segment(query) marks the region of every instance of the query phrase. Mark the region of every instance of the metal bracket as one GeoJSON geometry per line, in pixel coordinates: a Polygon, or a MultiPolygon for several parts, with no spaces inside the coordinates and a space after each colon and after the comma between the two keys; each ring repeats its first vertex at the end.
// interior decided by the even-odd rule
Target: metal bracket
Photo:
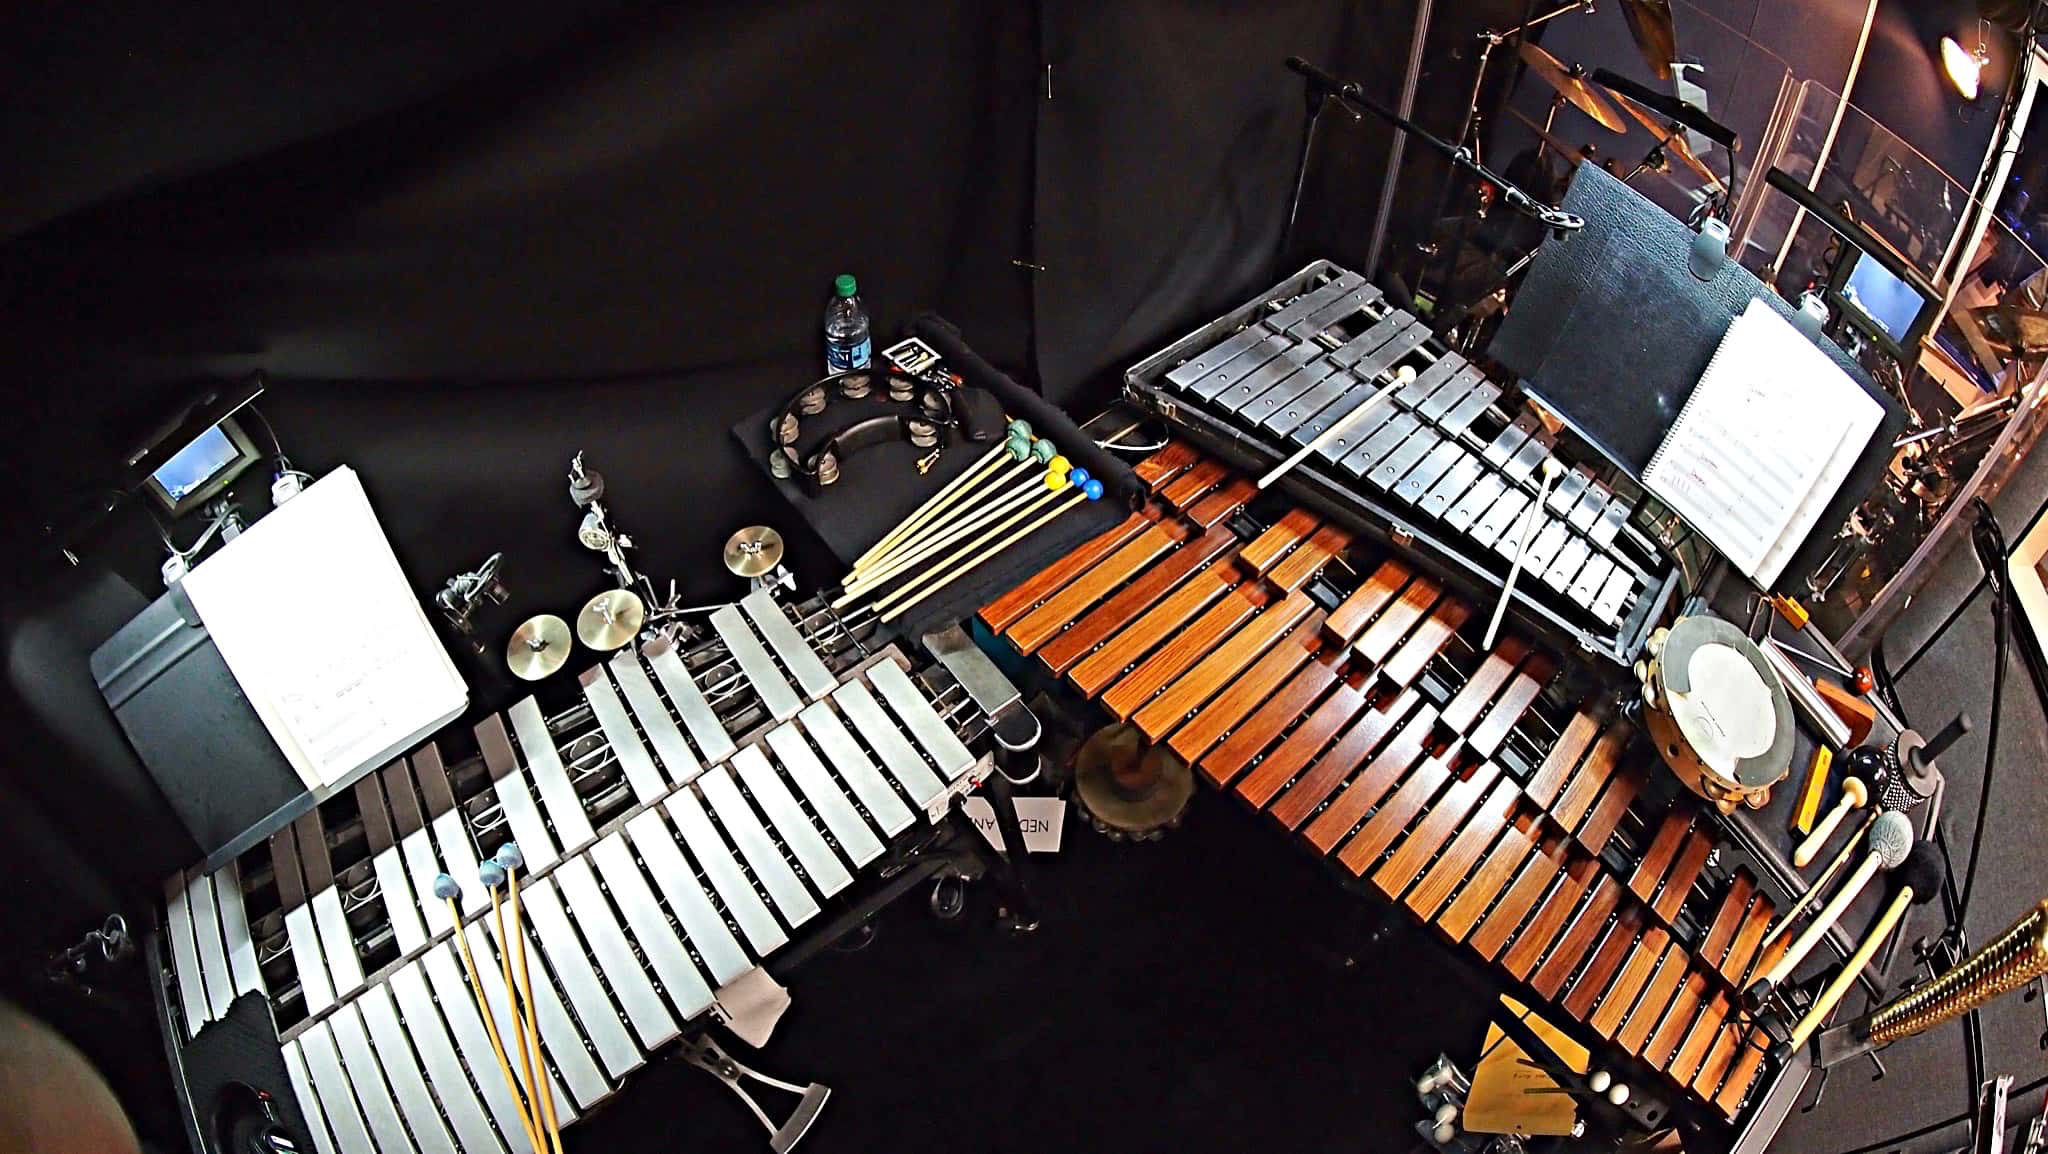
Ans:
{"type": "Polygon", "coordinates": [[[737,1095],[770,1133],[769,1147],[773,1154],[785,1154],[801,1140],[815,1121],[829,1097],[831,1088],[821,1083],[799,1085],[770,1077],[736,1061],[708,1036],[684,1040],[678,1056],[687,1063],[705,1071],[737,1095]],[[776,1123],[741,1083],[745,1077],[799,1096],[798,1105],[781,1124],[776,1123]]]}

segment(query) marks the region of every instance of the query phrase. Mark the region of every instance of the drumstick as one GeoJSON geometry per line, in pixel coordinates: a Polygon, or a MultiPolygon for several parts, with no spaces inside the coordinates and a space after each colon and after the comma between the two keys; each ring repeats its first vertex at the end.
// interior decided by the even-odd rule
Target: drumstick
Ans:
{"type": "Polygon", "coordinates": [[[544,1148],[532,1121],[528,1116],[520,1084],[510,1067],[481,985],[480,978],[463,929],[463,921],[457,901],[460,893],[459,884],[446,872],[435,875],[433,886],[435,895],[445,900],[455,926],[454,936],[468,976],[471,990],[502,1076],[512,1092],[513,1102],[532,1149],[537,1153],[544,1148]]]}
{"type": "Polygon", "coordinates": [[[500,943],[499,955],[501,978],[511,1000],[509,1009],[520,1069],[525,1079],[529,1109],[539,1126],[538,1095],[533,1054],[529,1048],[525,1023],[522,1018],[511,966],[510,944],[502,914],[501,889],[507,881],[506,871],[495,859],[487,858],[479,866],[479,880],[491,895],[493,928],[500,943]]]}
{"type": "Polygon", "coordinates": [[[1282,461],[1257,481],[1257,487],[1262,490],[1268,488],[1310,456],[1341,436],[1393,395],[1400,387],[1412,382],[1416,377],[1416,371],[1410,366],[1403,365],[1395,374],[1391,383],[1352,409],[1311,440],[1282,461]]]}
{"type": "Polygon", "coordinates": [[[1870,799],[1868,787],[1859,777],[1846,776],[1843,781],[1841,799],[1796,848],[1792,860],[1795,867],[1803,869],[1810,864],[1851,810],[1859,808],[1868,803],[1870,799]]]}
{"type": "MultiPolygon", "coordinates": [[[[945,506],[954,494],[994,467],[1010,450],[1008,438],[1003,442],[995,445],[973,464],[931,496],[887,534],[856,559],[853,567],[858,570],[886,551],[891,544],[945,506]]],[[[1021,421],[1011,421],[1008,430],[1010,436],[1029,436],[1029,425],[1021,421]]]]}
{"type": "Polygon", "coordinates": [[[1897,870],[1898,885],[1893,899],[1873,925],[1862,943],[1792,1031],[1788,1043],[1791,1051],[1798,1051],[1831,1014],[1902,918],[1909,906],[1929,900],[1941,884],[1942,871],[1938,854],[1926,843],[1917,843],[1906,861],[1897,870]]]}
{"type": "Polygon", "coordinates": [[[881,621],[886,623],[904,614],[910,607],[953,582],[1011,544],[1027,536],[1049,522],[1084,498],[1089,501],[1099,500],[1104,490],[1100,482],[1086,476],[1086,470],[1076,469],[1075,473],[1083,475],[1084,479],[1081,483],[1067,486],[1067,498],[1037,519],[990,547],[981,554],[956,569],[934,585],[881,616],[881,621]]]}
{"type": "Polygon", "coordinates": [[[1055,456],[1037,485],[1027,484],[985,502],[981,508],[959,519],[946,522],[933,533],[933,526],[926,526],[928,535],[901,542],[897,551],[878,561],[874,568],[850,575],[845,584],[841,602],[855,599],[859,592],[898,575],[915,563],[930,556],[1027,500],[1046,476],[1066,474],[1069,470],[1064,457],[1055,456]]]}
{"type": "MultiPolygon", "coordinates": [[[[530,1040],[535,1066],[545,1075],[545,1068],[531,993],[532,987],[524,934],[520,924],[519,889],[515,872],[524,866],[523,855],[514,842],[506,842],[496,851],[495,860],[506,870],[508,897],[508,928],[516,954],[517,991],[526,1013],[526,1029],[530,1040]]],[[[539,1080],[536,1089],[540,1099],[542,1119],[555,1154],[561,1154],[559,1126],[552,1097],[552,1086],[544,1075],[539,1080]]]]}
{"type": "Polygon", "coordinates": [[[1868,816],[1821,875],[1793,905],[1784,912],[1778,923],[1766,937],[1759,948],[1759,953],[1765,951],[1787,932],[1801,910],[1814,905],[1829,884],[1852,857],[1855,848],[1881,814],[1874,812],[1868,816]]]}
{"type": "Polygon", "coordinates": [[[1554,483],[1564,470],[1564,466],[1554,457],[1546,457],[1542,463],[1542,479],[1536,499],[1523,514],[1519,535],[1519,544],[1514,556],[1499,599],[1480,648],[1483,653],[1492,649],[1530,546],[1543,507],[1554,483]]]}
{"type": "Polygon", "coordinates": [[[1808,955],[1880,869],[1891,870],[1905,862],[1914,843],[1911,821],[1899,812],[1884,813],[1870,829],[1869,850],[1864,860],[1845,882],[1843,886],[1767,973],[1753,982],[1743,993],[1744,1004],[1754,1011],[1768,1003],[1776,989],[1808,955]]]}
{"type": "Polygon", "coordinates": [[[872,568],[913,537],[917,530],[931,522],[941,513],[980,489],[996,487],[1015,476],[1017,466],[1027,464],[1031,459],[1032,440],[1027,437],[1013,436],[991,451],[993,456],[976,465],[914,512],[855,562],[852,568],[857,572],[872,568]]]}

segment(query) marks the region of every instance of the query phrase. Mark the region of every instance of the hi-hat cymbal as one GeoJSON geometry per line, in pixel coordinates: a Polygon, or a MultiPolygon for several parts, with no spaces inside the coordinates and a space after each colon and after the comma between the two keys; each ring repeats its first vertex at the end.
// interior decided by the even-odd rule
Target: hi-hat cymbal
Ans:
{"type": "Polygon", "coordinates": [[[1096,828],[1116,839],[1152,840],[1180,822],[1194,794],[1194,777],[1186,763],[1163,744],[1146,749],[1142,733],[1134,726],[1122,723],[1097,731],[1076,753],[1074,772],[1075,798],[1096,828]]]}
{"type": "Polygon", "coordinates": [[[744,578],[758,577],[771,571],[778,565],[783,555],[783,542],[778,532],[767,526],[749,526],[738,531],[729,538],[724,547],[723,556],[725,565],[734,575],[744,578]]]}
{"type": "Polygon", "coordinates": [[[1577,65],[1568,66],[1537,45],[1524,41],[1517,51],[1532,74],[1556,91],[1558,96],[1604,127],[1618,133],[1624,131],[1625,123],[1609,103],[1585,77],[1585,70],[1577,65]]]}
{"type": "Polygon", "coordinates": [[[631,590],[614,589],[600,593],[589,600],[579,612],[576,624],[576,635],[585,646],[598,651],[614,650],[630,641],[638,632],[645,619],[645,608],[642,599],[631,590]]]}
{"type": "Polygon", "coordinates": [[[1510,106],[1507,110],[1509,114],[1527,127],[1546,143],[1551,150],[1564,158],[1574,167],[1586,160],[1586,155],[1583,149],[1568,142],[1519,110],[1510,106]]]}
{"type": "Polygon", "coordinates": [[[1621,9],[1631,34],[1645,62],[1658,80],[1669,80],[1672,75],[1672,62],[1678,58],[1672,10],[1669,0],[1621,0],[1621,9]]]}
{"type": "Polygon", "coordinates": [[[558,670],[566,663],[572,647],[572,639],[568,624],[555,614],[541,614],[528,619],[515,630],[507,646],[506,659],[511,672],[521,679],[535,681],[545,678],[558,670]]]}
{"type": "Polygon", "coordinates": [[[1628,97],[1618,94],[1620,105],[1629,115],[1661,141],[1663,149],[1693,171],[1711,186],[1718,186],[1719,178],[1691,149],[1683,128],[1675,123],[1660,120],[1650,111],[1641,107],[1628,97]]]}

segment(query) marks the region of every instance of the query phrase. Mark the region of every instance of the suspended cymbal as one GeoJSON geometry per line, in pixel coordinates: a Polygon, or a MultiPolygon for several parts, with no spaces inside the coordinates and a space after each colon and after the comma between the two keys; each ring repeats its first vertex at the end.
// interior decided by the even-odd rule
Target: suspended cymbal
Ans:
{"type": "Polygon", "coordinates": [[[1629,115],[1661,141],[1665,152],[1682,163],[1711,185],[1719,185],[1719,178],[1691,149],[1682,127],[1674,123],[1660,120],[1650,111],[1641,107],[1625,96],[1620,96],[1619,104],[1629,115]]]}
{"type": "Polygon", "coordinates": [[[1624,131],[1625,123],[1611,105],[1585,77],[1585,70],[1577,65],[1568,66],[1536,44],[1523,42],[1517,51],[1532,74],[1556,91],[1560,97],[1603,126],[1617,133],[1624,131]]]}
{"type": "Polygon", "coordinates": [[[1096,828],[1116,839],[1152,840],[1179,823],[1194,794],[1194,777],[1186,763],[1163,744],[1146,749],[1143,736],[1135,726],[1123,724],[1106,727],[1090,737],[1076,754],[1074,774],[1075,798],[1096,828]]]}
{"type": "Polygon", "coordinates": [[[555,614],[542,614],[528,619],[515,630],[507,646],[506,659],[511,672],[521,679],[535,681],[545,678],[558,670],[566,663],[573,644],[568,624],[555,614]]]}
{"type": "Polygon", "coordinates": [[[724,564],[734,574],[745,579],[765,575],[778,565],[783,555],[783,542],[778,532],[767,526],[749,526],[738,531],[726,542],[723,552],[724,564]]]}
{"type": "Polygon", "coordinates": [[[1531,118],[1516,108],[1508,107],[1509,114],[1526,126],[1548,145],[1551,150],[1564,158],[1574,167],[1586,160],[1586,154],[1582,148],[1571,144],[1555,133],[1543,127],[1541,123],[1531,118]]]}
{"type": "Polygon", "coordinates": [[[645,619],[645,608],[642,599],[631,590],[616,589],[603,592],[590,599],[579,612],[576,624],[576,635],[585,646],[598,651],[614,650],[630,641],[638,632],[645,619]]]}
{"type": "Polygon", "coordinates": [[[1669,0],[1621,0],[1621,9],[1631,34],[1645,62],[1658,80],[1669,80],[1672,75],[1671,65],[1677,53],[1672,10],[1669,0]]]}

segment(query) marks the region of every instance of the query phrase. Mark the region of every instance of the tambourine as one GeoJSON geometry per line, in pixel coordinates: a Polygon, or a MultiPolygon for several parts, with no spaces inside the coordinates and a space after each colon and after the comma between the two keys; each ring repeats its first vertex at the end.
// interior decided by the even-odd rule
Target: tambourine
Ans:
{"type": "Polygon", "coordinates": [[[801,478],[813,496],[839,479],[844,462],[859,450],[892,440],[904,440],[919,448],[936,448],[944,429],[965,423],[955,403],[955,391],[925,377],[917,377],[889,369],[865,368],[829,376],[798,390],[768,423],[770,473],[780,479],[801,478]],[[799,451],[804,419],[824,413],[834,399],[859,400],[872,396],[879,386],[890,400],[910,404],[912,412],[871,417],[842,428],[808,453],[799,451]]]}
{"type": "Polygon", "coordinates": [[[1794,745],[1792,705],[1784,687],[1758,647],[1737,626],[1711,615],[1680,617],[1670,628],[1653,631],[1635,671],[1641,681],[1647,727],[1663,758],[1686,786],[1728,813],[1741,804],[1757,809],[1768,803],[1771,788],[1788,774],[1794,745]]]}

